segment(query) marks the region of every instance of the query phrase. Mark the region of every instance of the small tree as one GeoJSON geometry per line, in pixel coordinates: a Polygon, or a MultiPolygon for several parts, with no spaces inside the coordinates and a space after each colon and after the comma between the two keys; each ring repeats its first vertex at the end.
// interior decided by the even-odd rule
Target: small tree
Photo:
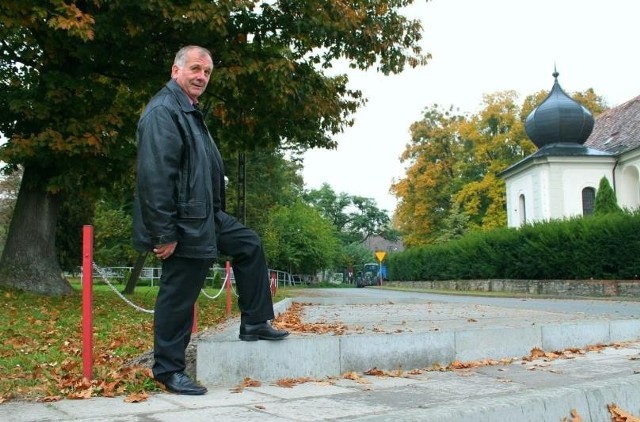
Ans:
{"type": "Polygon", "coordinates": [[[616,195],[607,178],[603,176],[600,181],[598,189],[595,198],[594,215],[602,215],[616,213],[623,213],[622,208],[618,204],[616,195]]]}
{"type": "Polygon", "coordinates": [[[263,240],[270,267],[285,270],[294,273],[314,274],[319,270],[333,267],[339,251],[340,246],[335,227],[320,214],[317,210],[302,202],[298,202],[289,207],[277,206],[272,209],[269,216],[269,223],[263,236],[263,240]]]}

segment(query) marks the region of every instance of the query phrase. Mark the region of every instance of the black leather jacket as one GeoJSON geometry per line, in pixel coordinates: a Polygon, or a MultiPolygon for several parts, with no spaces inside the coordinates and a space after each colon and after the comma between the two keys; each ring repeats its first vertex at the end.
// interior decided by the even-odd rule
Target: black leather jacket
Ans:
{"type": "Polygon", "coordinates": [[[150,251],[156,245],[178,242],[174,256],[196,258],[217,257],[216,236],[214,214],[223,207],[224,191],[224,170],[221,156],[205,125],[202,113],[192,105],[189,98],[174,80],[170,80],[148,103],[138,123],[137,136],[138,149],[136,187],[133,228],[135,248],[140,251],[150,251]]]}

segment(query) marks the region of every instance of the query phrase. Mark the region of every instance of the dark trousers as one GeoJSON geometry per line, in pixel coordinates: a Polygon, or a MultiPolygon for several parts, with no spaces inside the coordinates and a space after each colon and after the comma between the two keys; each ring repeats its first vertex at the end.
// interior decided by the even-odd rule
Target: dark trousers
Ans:
{"type": "MultiPolygon", "coordinates": [[[[155,305],[154,318],[154,360],[153,373],[156,378],[162,380],[172,373],[185,370],[186,366],[185,352],[190,340],[194,317],[194,305],[214,260],[210,258],[188,258],[173,256],[162,262],[162,271],[159,290],[155,305]]],[[[267,321],[274,318],[268,270],[261,240],[257,234],[226,213],[219,211],[216,215],[217,244],[219,253],[230,257],[234,274],[242,323],[255,323],[267,321]]]]}

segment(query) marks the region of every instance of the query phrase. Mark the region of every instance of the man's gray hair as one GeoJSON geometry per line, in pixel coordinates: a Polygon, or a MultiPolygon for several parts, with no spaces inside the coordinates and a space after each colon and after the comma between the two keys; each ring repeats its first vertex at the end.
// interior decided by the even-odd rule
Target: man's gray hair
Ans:
{"type": "Polygon", "coordinates": [[[210,51],[206,48],[194,45],[187,45],[189,46],[182,47],[177,53],[174,60],[174,65],[175,65],[181,68],[185,65],[187,53],[194,49],[199,51],[203,54],[207,54],[213,60],[212,55],[210,51]]]}

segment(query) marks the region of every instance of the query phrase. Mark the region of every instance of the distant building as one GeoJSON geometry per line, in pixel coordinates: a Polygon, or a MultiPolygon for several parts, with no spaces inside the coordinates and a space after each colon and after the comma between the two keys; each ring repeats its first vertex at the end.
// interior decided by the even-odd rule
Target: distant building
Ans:
{"type": "Polygon", "coordinates": [[[370,236],[363,244],[370,250],[375,253],[376,251],[393,252],[399,252],[404,250],[404,246],[401,240],[396,241],[394,242],[387,240],[380,236],[370,236]]]}
{"type": "Polygon", "coordinates": [[[637,209],[640,205],[640,96],[604,112],[594,120],[590,111],[565,93],[558,82],[558,73],[554,72],[554,84],[548,96],[527,118],[525,124],[526,133],[538,148],[536,152],[504,170],[499,176],[505,179],[506,187],[507,218],[509,227],[518,227],[527,223],[592,214],[597,190],[602,177],[606,177],[616,193],[618,203],[622,208],[637,209]]]}

